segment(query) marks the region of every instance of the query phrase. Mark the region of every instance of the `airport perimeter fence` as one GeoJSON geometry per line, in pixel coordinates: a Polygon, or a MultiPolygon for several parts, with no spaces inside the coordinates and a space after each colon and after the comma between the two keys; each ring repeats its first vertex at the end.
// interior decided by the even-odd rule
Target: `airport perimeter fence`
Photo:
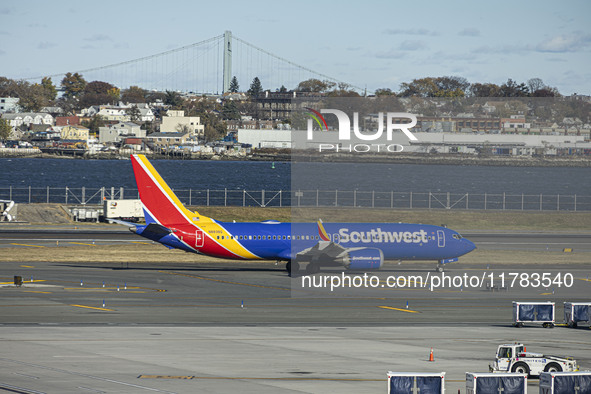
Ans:
{"type": "MultiPolygon", "coordinates": [[[[318,207],[348,207],[394,209],[433,209],[543,211],[591,211],[591,196],[535,194],[495,193],[476,194],[472,193],[378,191],[308,190],[283,191],[259,190],[255,191],[222,189],[216,190],[175,189],[174,191],[184,204],[194,206],[318,207]]],[[[56,203],[68,205],[101,205],[104,199],[135,199],[139,198],[137,189],[131,188],[63,188],[6,187],[0,189],[0,200],[12,200],[18,203],[56,203]]]]}

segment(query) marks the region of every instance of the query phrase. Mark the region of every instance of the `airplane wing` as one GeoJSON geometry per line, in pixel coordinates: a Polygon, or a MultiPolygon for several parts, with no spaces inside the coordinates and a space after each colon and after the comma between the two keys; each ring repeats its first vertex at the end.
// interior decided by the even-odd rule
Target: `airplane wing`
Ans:
{"type": "Polygon", "coordinates": [[[111,223],[114,223],[127,226],[130,227],[135,227],[138,225],[135,223],[129,222],[121,220],[108,218],[105,220],[111,223]]]}

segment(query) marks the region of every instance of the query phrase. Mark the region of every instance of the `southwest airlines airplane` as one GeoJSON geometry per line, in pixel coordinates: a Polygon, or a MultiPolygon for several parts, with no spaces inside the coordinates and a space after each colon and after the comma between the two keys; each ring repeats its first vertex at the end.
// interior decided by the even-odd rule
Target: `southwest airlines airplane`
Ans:
{"type": "Polygon", "coordinates": [[[475,245],[451,229],[432,225],[397,223],[300,223],[281,223],[276,221],[231,223],[218,221],[187,209],[165,182],[144,155],[133,155],[131,159],[140,196],[143,206],[146,225],[134,225],[130,230],[141,236],[170,247],[220,258],[243,260],[266,260],[287,261],[286,269],[291,274],[299,271],[300,262],[307,263],[305,271],[310,274],[318,272],[321,267],[335,266],[355,270],[379,269],[385,259],[406,260],[437,260],[437,271],[442,272],[444,264],[457,261],[459,257],[475,249],[475,245]]]}

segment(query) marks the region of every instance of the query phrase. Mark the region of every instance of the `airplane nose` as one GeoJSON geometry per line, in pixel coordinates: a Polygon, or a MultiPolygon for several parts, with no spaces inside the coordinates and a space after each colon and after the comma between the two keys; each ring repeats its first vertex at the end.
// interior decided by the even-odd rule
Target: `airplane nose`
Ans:
{"type": "Polygon", "coordinates": [[[476,245],[474,243],[467,239],[463,238],[462,240],[464,244],[465,251],[464,254],[468,253],[476,249],[476,245]]]}

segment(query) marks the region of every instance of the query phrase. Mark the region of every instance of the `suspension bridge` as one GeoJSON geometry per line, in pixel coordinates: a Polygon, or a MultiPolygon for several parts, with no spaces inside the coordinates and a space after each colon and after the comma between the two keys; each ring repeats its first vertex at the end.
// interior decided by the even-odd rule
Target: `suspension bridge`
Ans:
{"type": "Polygon", "coordinates": [[[362,90],[361,88],[303,66],[250,43],[234,35],[228,30],[223,34],[185,46],[155,54],[121,62],[79,70],[67,70],[63,73],[26,78],[26,80],[39,80],[43,77],[53,77],[57,82],[68,72],[82,74],[86,81],[98,80],[111,83],[121,89],[125,89],[131,86],[138,86],[147,90],[163,91],[167,90],[200,94],[218,94],[228,92],[230,88],[230,81],[235,75],[240,86],[240,91],[246,91],[254,78],[258,76],[264,90],[275,91],[283,86],[288,90],[295,89],[299,82],[312,78],[333,82],[337,84],[344,84],[354,89],[362,90]]]}

